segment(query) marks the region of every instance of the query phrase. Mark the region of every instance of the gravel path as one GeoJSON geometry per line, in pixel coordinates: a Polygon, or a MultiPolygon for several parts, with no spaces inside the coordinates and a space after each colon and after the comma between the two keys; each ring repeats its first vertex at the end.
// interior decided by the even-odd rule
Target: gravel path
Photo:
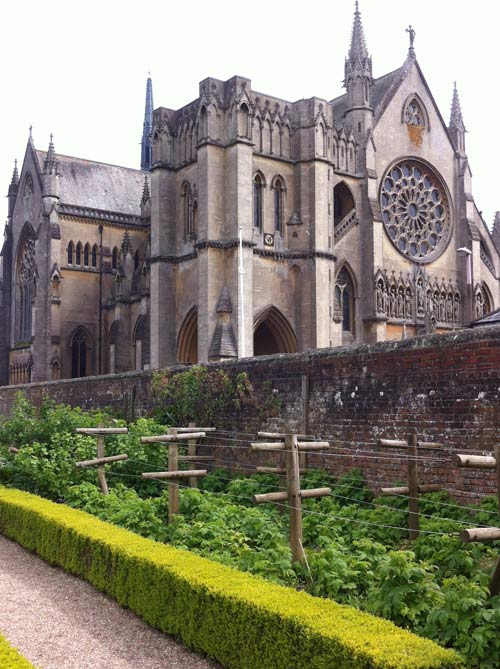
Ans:
{"type": "Polygon", "coordinates": [[[39,669],[215,669],[218,665],[200,657],[189,651],[167,636],[151,628],[131,612],[126,610],[85,582],[47,564],[15,543],[0,536],[0,632],[28,659],[39,669]]]}

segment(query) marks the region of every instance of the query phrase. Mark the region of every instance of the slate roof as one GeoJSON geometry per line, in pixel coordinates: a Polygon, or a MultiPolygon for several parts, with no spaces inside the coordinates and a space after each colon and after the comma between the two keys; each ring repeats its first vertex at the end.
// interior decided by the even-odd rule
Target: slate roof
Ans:
{"type": "MultiPolygon", "coordinates": [[[[378,107],[380,106],[389,90],[402,74],[403,66],[393,71],[374,80],[372,91],[372,100],[375,116],[377,116],[378,107]]],[[[331,101],[335,120],[339,125],[343,125],[343,116],[346,110],[347,100],[347,95],[345,94],[336,98],[331,101]]]]}
{"type": "MultiPolygon", "coordinates": [[[[127,215],[140,216],[145,173],[143,171],[57,154],[56,155],[60,177],[60,202],[64,204],[122,213],[127,215]]],[[[42,172],[46,153],[37,149],[36,153],[42,172]]]]}
{"type": "Polygon", "coordinates": [[[470,327],[477,327],[485,325],[492,325],[500,323],[500,309],[497,309],[492,312],[476,320],[471,322],[470,327]]]}

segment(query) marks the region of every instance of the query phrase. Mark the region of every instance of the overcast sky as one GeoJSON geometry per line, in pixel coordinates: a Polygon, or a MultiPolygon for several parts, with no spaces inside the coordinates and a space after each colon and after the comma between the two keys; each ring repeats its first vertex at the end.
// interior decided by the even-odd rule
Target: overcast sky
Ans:
{"type": "MultiPolygon", "coordinates": [[[[64,154],[139,168],[146,77],[151,70],[155,106],[178,108],[197,97],[199,81],[209,76],[225,80],[235,74],[249,77],[255,90],[292,101],[313,96],[331,99],[342,93],[343,65],[351,34],[354,0],[249,3],[236,0],[133,2],[126,0],[43,0],[23,0],[0,5],[0,88],[2,95],[0,134],[0,186],[6,194],[15,158],[22,160],[31,124],[36,147],[44,150],[53,131],[56,151],[64,154]]],[[[419,0],[415,2],[396,2],[392,0],[359,0],[368,48],[372,56],[375,78],[402,65],[409,45],[405,28],[411,23],[416,31],[415,47],[418,60],[443,116],[448,123],[453,84],[456,78],[467,131],[467,150],[473,174],[473,192],[477,204],[489,226],[500,207],[500,191],[496,168],[500,158],[498,118],[500,108],[499,5],[495,0],[478,0],[467,4],[462,0],[419,0]]]]}

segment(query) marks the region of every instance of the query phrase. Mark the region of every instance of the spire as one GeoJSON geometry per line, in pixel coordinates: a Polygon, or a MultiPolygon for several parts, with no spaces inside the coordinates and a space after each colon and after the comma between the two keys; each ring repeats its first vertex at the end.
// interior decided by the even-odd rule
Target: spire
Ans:
{"type": "Polygon", "coordinates": [[[358,61],[361,63],[367,59],[369,59],[369,55],[367,50],[359,7],[358,0],[355,1],[355,9],[350,48],[348,59],[353,62],[358,61]]]}
{"type": "Polygon", "coordinates": [[[465,130],[460,102],[456,84],[455,80],[454,85],[449,127],[451,128],[455,127],[462,130],[465,130]]]}
{"type": "Polygon", "coordinates": [[[454,81],[454,86],[451,109],[449,129],[455,148],[459,154],[465,155],[465,135],[466,131],[465,127],[459,98],[456,83],[454,81]]]}
{"type": "Polygon", "coordinates": [[[142,196],[140,205],[141,207],[141,217],[145,218],[149,218],[151,214],[151,197],[149,185],[148,177],[149,176],[145,175],[142,196]]]}
{"type": "Polygon", "coordinates": [[[153,103],[152,80],[148,73],[146,89],[145,111],[144,115],[143,130],[141,145],[141,170],[150,171],[152,164],[152,142],[151,135],[153,124],[153,103]]]}
{"type": "Polygon", "coordinates": [[[55,152],[52,132],[50,135],[50,140],[48,149],[44,163],[44,167],[43,174],[53,174],[57,173],[57,169],[58,165],[55,152]]]}
{"type": "Polygon", "coordinates": [[[19,186],[19,175],[17,163],[17,158],[14,163],[14,168],[12,176],[11,182],[8,189],[8,202],[9,218],[12,217],[16,198],[19,186]]]}
{"type": "Polygon", "coordinates": [[[149,185],[148,178],[149,177],[145,176],[144,180],[142,196],[141,201],[141,206],[143,206],[147,204],[150,200],[151,199],[149,185]]]}
{"type": "Polygon", "coordinates": [[[18,170],[17,159],[15,159],[14,163],[14,167],[12,176],[11,183],[10,185],[16,188],[19,182],[19,174],[18,170]]]}
{"type": "Polygon", "coordinates": [[[371,126],[373,114],[372,105],[372,87],[373,83],[372,70],[372,61],[367,49],[358,1],[356,0],[350,47],[345,63],[345,74],[344,85],[347,91],[346,118],[346,125],[353,129],[357,138],[364,136],[371,126]]]}
{"type": "Polygon", "coordinates": [[[129,233],[127,229],[124,234],[121,246],[122,256],[124,260],[128,254],[132,255],[132,241],[129,233]]]}

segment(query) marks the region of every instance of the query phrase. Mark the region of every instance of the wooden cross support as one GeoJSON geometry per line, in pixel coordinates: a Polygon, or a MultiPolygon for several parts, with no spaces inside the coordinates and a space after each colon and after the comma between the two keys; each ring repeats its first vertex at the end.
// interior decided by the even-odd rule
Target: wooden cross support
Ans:
{"type": "MultiPolygon", "coordinates": [[[[496,445],[494,451],[494,455],[485,456],[456,454],[454,460],[455,466],[479,469],[491,469],[496,470],[497,490],[500,506],[500,445],[496,445]]],[[[500,541],[500,528],[490,528],[476,528],[463,530],[460,534],[461,539],[465,542],[479,542],[500,541]]],[[[500,559],[499,559],[491,579],[489,586],[491,597],[500,594],[500,559]]]]}
{"type": "MultiPolygon", "coordinates": [[[[289,538],[293,561],[304,562],[305,556],[302,544],[302,499],[323,497],[331,494],[331,488],[321,488],[300,491],[300,475],[299,458],[300,452],[305,452],[317,450],[324,450],[329,448],[329,442],[317,442],[303,441],[308,438],[304,435],[300,435],[293,434],[257,433],[265,438],[273,438],[284,439],[284,441],[275,443],[261,442],[250,443],[253,451],[276,451],[284,453],[287,491],[257,495],[253,496],[253,501],[257,504],[272,502],[287,502],[290,519],[290,534],[289,538]]],[[[281,473],[282,468],[276,468],[276,471],[270,473],[281,473]]]]}
{"type": "Polygon", "coordinates": [[[75,467],[97,466],[97,473],[99,485],[102,493],[105,495],[109,494],[105,473],[105,464],[128,459],[128,455],[126,454],[105,457],[105,437],[110,435],[123,434],[128,434],[128,428],[107,428],[100,426],[96,428],[76,428],[75,433],[96,437],[97,445],[97,458],[92,460],[77,462],[75,467]]]}
{"type": "Polygon", "coordinates": [[[439,484],[431,484],[423,485],[419,484],[418,465],[418,453],[422,450],[439,450],[444,447],[443,443],[418,441],[417,431],[414,429],[409,433],[406,441],[399,440],[381,439],[378,440],[378,447],[408,449],[408,486],[383,488],[381,489],[381,493],[385,495],[408,495],[409,499],[409,536],[410,540],[416,539],[419,535],[419,495],[431,492],[438,492],[444,488],[439,484]]]}
{"type": "MultiPolygon", "coordinates": [[[[168,471],[162,472],[146,472],[142,474],[142,479],[165,479],[169,481],[168,498],[168,519],[171,520],[173,516],[179,513],[179,480],[186,479],[196,482],[199,477],[206,476],[208,472],[204,469],[179,470],[179,462],[196,461],[202,457],[195,454],[179,455],[179,442],[186,442],[196,444],[196,440],[206,436],[206,431],[202,431],[198,428],[193,427],[191,428],[170,428],[166,435],[161,435],[146,437],[141,437],[141,443],[168,443],[168,471]]],[[[211,456],[203,456],[204,460],[212,459],[211,456]]],[[[216,428],[209,428],[212,432],[216,428]]]]}

